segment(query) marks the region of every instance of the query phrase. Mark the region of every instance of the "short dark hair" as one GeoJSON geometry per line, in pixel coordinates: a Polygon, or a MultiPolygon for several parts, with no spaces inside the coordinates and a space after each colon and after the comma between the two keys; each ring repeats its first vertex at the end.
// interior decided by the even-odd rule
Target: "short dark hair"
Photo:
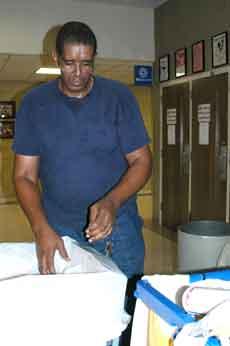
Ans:
{"type": "Polygon", "coordinates": [[[60,29],[57,35],[56,40],[56,51],[58,56],[61,57],[63,54],[64,49],[64,45],[67,43],[77,43],[92,46],[93,50],[95,56],[97,52],[97,40],[95,35],[89,26],[81,22],[76,21],[72,21],[64,24],[60,29]]]}

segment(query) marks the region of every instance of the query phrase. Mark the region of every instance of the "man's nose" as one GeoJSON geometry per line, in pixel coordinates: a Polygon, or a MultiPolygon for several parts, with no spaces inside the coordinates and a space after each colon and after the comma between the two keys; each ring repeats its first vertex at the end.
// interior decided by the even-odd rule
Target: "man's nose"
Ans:
{"type": "Polygon", "coordinates": [[[79,63],[75,63],[74,68],[75,66],[74,71],[78,76],[81,74],[81,64],[79,63]]]}

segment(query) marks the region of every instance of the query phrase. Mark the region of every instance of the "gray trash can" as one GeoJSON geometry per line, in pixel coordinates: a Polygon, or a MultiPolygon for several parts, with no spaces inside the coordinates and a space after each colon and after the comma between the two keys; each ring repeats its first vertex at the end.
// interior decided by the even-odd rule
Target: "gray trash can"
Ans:
{"type": "Polygon", "coordinates": [[[206,220],[202,221],[194,221],[188,224],[182,225],[178,227],[178,234],[177,232],[178,240],[178,250],[177,257],[178,271],[182,272],[189,271],[204,269],[208,269],[217,267],[217,261],[222,249],[226,243],[230,242],[230,225],[224,222],[218,221],[209,221],[206,220]]]}

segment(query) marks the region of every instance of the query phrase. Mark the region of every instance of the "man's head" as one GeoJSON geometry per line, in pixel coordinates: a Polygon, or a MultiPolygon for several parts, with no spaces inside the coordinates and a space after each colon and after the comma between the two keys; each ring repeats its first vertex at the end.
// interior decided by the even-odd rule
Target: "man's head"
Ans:
{"type": "Polygon", "coordinates": [[[72,22],[68,22],[63,25],[59,31],[57,35],[56,42],[56,52],[59,57],[62,57],[64,49],[65,44],[80,44],[92,47],[94,56],[97,54],[97,41],[95,35],[88,25],[85,24],[81,22],[73,21],[72,22]]]}
{"type": "Polygon", "coordinates": [[[68,22],[62,26],[57,35],[56,44],[56,51],[53,55],[54,59],[60,68],[61,72],[61,77],[60,86],[62,91],[68,96],[83,97],[87,95],[93,84],[93,72],[94,60],[97,50],[97,41],[95,36],[91,29],[86,24],[79,22],[68,22]]]}

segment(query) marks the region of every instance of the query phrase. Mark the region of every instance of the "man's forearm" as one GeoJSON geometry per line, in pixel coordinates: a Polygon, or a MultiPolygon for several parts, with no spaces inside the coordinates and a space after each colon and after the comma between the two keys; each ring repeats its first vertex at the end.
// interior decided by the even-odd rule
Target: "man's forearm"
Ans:
{"type": "Polygon", "coordinates": [[[130,163],[127,171],[121,179],[119,183],[107,194],[106,198],[112,201],[116,209],[120,207],[123,203],[142,188],[150,177],[152,170],[152,163],[150,151],[146,151],[144,157],[140,157],[134,160],[130,163]]]}
{"type": "Polygon", "coordinates": [[[17,196],[20,204],[30,223],[33,231],[36,233],[39,229],[39,228],[48,223],[41,205],[39,187],[33,182],[29,179],[25,177],[16,177],[15,180],[15,187],[17,196]]]}

